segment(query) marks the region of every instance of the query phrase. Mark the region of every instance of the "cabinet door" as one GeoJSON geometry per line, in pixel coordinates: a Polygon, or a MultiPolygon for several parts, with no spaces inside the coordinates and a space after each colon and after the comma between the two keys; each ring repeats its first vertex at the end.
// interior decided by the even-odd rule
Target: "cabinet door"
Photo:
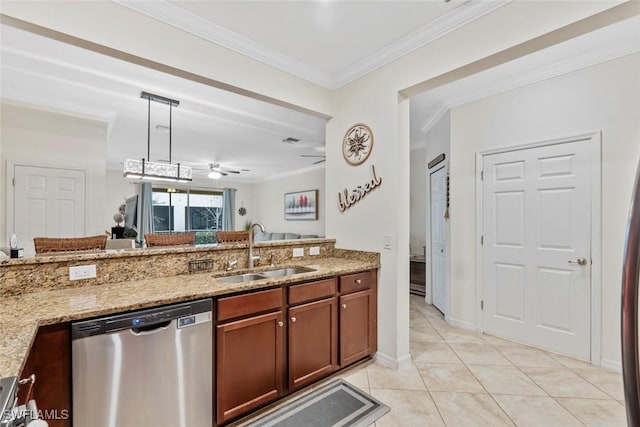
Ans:
{"type": "Polygon", "coordinates": [[[375,288],[340,296],[340,366],[343,367],[371,354],[376,350],[376,332],[375,311],[376,307],[375,300],[375,288]]]}
{"type": "Polygon", "coordinates": [[[278,398],[282,394],[284,375],[283,325],[282,310],[217,326],[217,413],[216,417],[219,424],[244,414],[255,408],[278,398]]]}
{"type": "MultiPolygon", "coordinates": [[[[60,324],[40,327],[35,339],[21,375],[22,379],[32,374],[36,374],[36,382],[33,387],[31,398],[35,399],[42,416],[48,423],[50,427],[67,427],[71,425],[70,415],[71,405],[71,340],[69,324],[60,324]]],[[[25,403],[28,386],[20,386],[19,403],[25,403]]]]}
{"type": "Polygon", "coordinates": [[[337,324],[336,297],[326,299],[289,308],[289,329],[288,333],[289,357],[289,386],[291,390],[310,383],[333,372],[337,367],[337,324]]]}

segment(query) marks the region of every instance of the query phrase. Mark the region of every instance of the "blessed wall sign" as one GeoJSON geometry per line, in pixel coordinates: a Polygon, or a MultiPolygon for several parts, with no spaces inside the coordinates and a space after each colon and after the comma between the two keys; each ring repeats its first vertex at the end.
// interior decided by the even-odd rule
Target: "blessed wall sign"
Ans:
{"type": "Polygon", "coordinates": [[[372,172],[372,179],[366,182],[362,185],[359,185],[350,191],[346,187],[342,192],[338,193],[338,206],[341,212],[344,212],[363,198],[370,192],[379,187],[382,182],[382,178],[377,176],[375,167],[373,164],[371,168],[372,172]]]}
{"type": "MultiPolygon", "coordinates": [[[[343,156],[346,162],[353,166],[359,165],[366,161],[372,151],[374,139],[372,129],[364,123],[356,123],[346,132],[342,142],[343,156]]],[[[340,211],[344,212],[365,197],[367,194],[380,186],[382,182],[382,178],[378,177],[375,169],[375,165],[371,165],[372,178],[368,181],[350,190],[346,188],[341,192],[338,193],[338,206],[340,211]]]]}

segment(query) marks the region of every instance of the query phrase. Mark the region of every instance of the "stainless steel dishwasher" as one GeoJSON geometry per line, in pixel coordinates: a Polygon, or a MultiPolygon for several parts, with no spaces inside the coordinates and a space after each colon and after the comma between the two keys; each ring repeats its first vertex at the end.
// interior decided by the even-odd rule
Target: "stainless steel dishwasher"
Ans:
{"type": "Polygon", "coordinates": [[[73,403],[72,418],[74,427],[211,427],[213,423],[213,409],[212,382],[213,376],[212,301],[208,299],[72,323],[72,367],[73,403]]]}

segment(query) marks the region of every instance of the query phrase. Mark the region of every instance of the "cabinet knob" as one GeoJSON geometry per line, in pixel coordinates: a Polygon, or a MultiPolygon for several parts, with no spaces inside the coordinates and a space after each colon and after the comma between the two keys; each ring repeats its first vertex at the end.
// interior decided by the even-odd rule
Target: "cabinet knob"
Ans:
{"type": "Polygon", "coordinates": [[[362,280],[361,279],[357,279],[356,278],[355,283],[360,284],[362,283],[362,280]]]}
{"type": "Polygon", "coordinates": [[[295,318],[297,317],[291,317],[291,321],[294,323],[295,323],[297,319],[295,318]]]}
{"type": "Polygon", "coordinates": [[[284,323],[283,321],[278,321],[278,325],[279,327],[283,327],[284,323]]]}
{"type": "Polygon", "coordinates": [[[345,309],[347,308],[347,305],[346,304],[342,304],[342,308],[345,309]]]}

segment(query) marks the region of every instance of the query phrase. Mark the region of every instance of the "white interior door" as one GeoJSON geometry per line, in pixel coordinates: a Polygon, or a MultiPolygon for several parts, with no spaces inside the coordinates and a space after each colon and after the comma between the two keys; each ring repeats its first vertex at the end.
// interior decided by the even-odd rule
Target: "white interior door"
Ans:
{"type": "Polygon", "coordinates": [[[589,141],[579,141],[487,155],[483,159],[483,196],[483,327],[486,332],[588,360],[590,356],[591,282],[591,149],[589,141]]]}
{"type": "Polygon", "coordinates": [[[13,231],[19,238],[20,246],[24,247],[26,254],[34,254],[33,237],[76,237],[85,235],[85,171],[52,168],[14,165],[14,194],[13,231]]]}
{"type": "Polygon", "coordinates": [[[432,304],[446,315],[446,247],[445,243],[446,239],[445,217],[446,205],[446,167],[443,167],[430,174],[430,220],[431,240],[430,244],[431,250],[431,270],[432,304]]]}

